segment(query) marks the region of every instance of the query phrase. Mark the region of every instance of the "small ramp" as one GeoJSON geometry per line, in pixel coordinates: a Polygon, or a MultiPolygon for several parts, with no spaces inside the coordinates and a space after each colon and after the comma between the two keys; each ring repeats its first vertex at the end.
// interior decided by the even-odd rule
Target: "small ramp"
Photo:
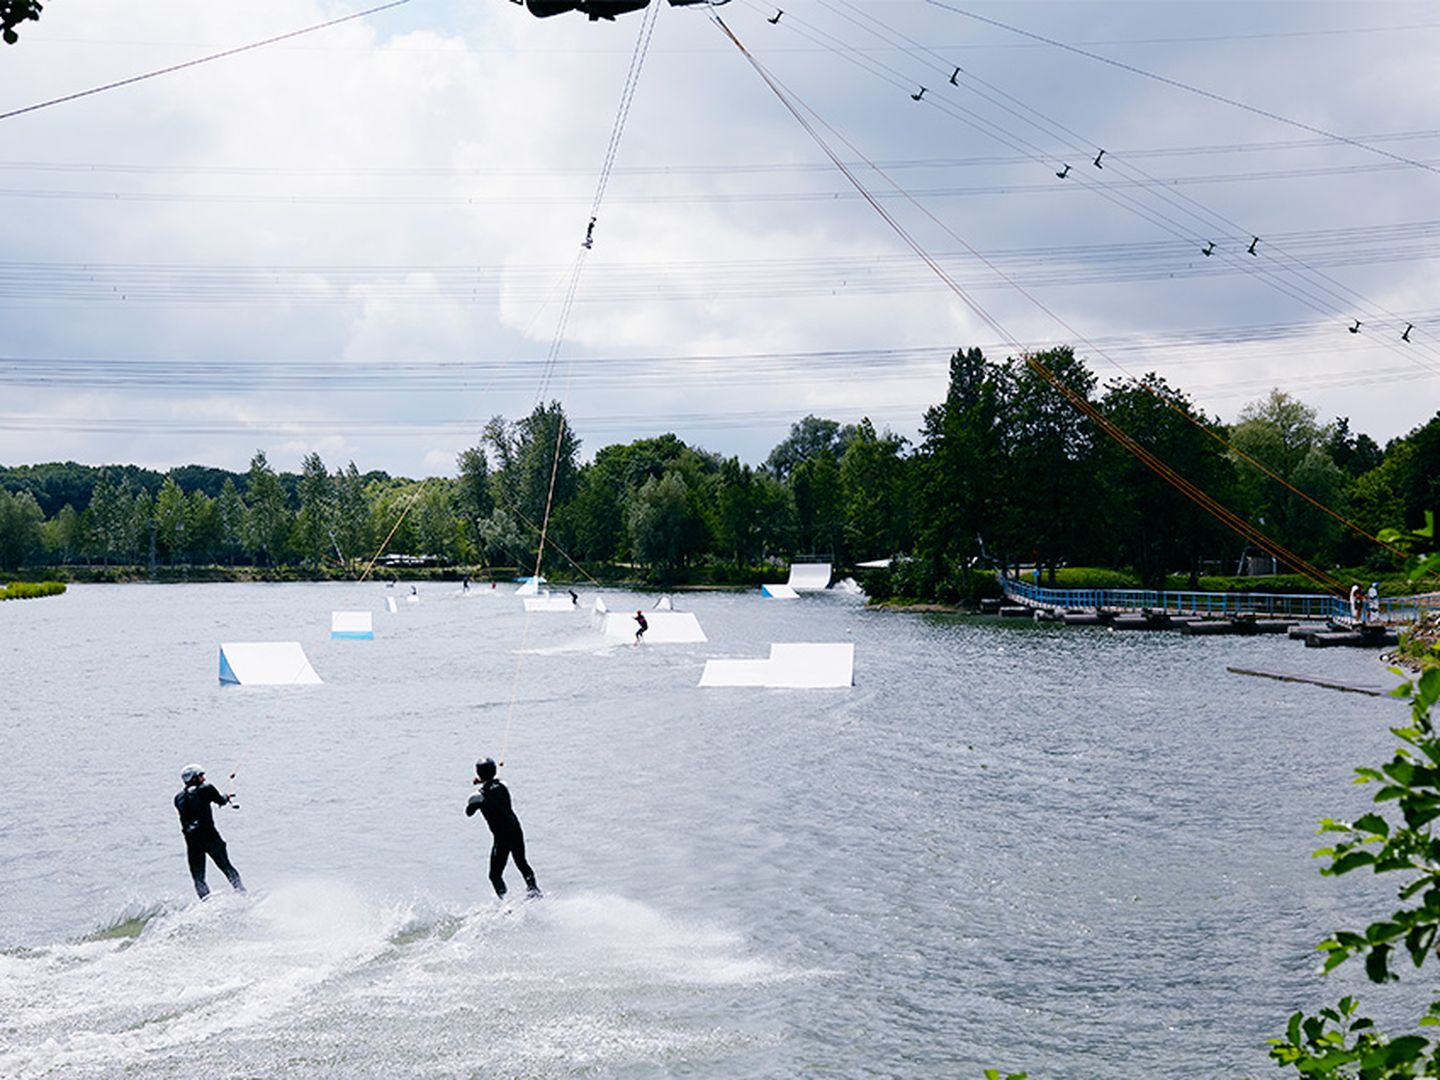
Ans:
{"type": "MultiPolygon", "coordinates": [[[[678,612],[671,610],[654,610],[645,615],[648,627],[642,640],[646,644],[683,644],[704,643],[708,640],[696,616],[690,612],[678,612]]],[[[638,627],[634,614],[628,611],[610,612],[602,600],[597,597],[592,610],[592,624],[608,641],[633,641],[638,627]]]]}
{"type": "Polygon", "coordinates": [[[221,643],[219,647],[219,680],[221,684],[250,685],[317,685],[323,683],[312,667],[300,643],[291,642],[253,642],[221,643]]]}
{"type": "Polygon", "coordinates": [[[854,644],[844,643],[772,643],[769,658],[764,660],[739,660],[719,659],[707,661],[699,683],[700,687],[727,687],[736,686],[784,689],[814,689],[847,688],[853,685],[854,644]]]}
{"type": "Polygon", "coordinates": [[[516,591],[516,595],[525,596],[538,596],[540,593],[540,587],[546,583],[546,579],[542,576],[538,577],[530,577],[522,579],[522,583],[516,591]]]}
{"type": "Polygon", "coordinates": [[[673,610],[673,604],[671,596],[667,595],[662,595],[654,606],[654,610],[659,611],[669,611],[673,610]]]}
{"type": "Polygon", "coordinates": [[[798,592],[788,584],[761,584],[760,589],[762,596],[774,599],[798,599],[798,592]]]}
{"type": "Polygon", "coordinates": [[[330,635],[332,639],[373,640],[374,636],[372,612],[367,611],[333,611],[330,635]]]}
{"type": "Polygon", "coordinates": [[[398,613],[398,606],[394,596],[388,596],[385,598],[387,611],[392,614],[398,613]]]}
{"type": "Polygon", "coordinates": [[[568,595],[564,596],[542,595],[544,596],[524,596],[523,601],[525,612],[568,612],[577,610],[577,606],[568,595]]]}
{"type": "Polygon", "coordinates": [[[822,591],[829,587],[832,573],[832,564],[827,563],[791,563],[787,585],[797,592],[822,591]]]}

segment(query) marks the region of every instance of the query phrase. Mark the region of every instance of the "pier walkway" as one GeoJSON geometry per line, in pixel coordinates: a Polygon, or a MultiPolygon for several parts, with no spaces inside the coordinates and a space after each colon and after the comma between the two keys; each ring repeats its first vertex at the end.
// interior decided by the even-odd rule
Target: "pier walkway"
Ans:
{"type": "MultiPolygon", "coordinates": [[[[1317,621],[1324,620],[1349,626],[1352,622],[1348,601],[1328,594],[1237,593],[1127,589],[1066,589],[1050,588],[1002,576],[999,580],[1008,603],[1056,613],[1082,611],[1100,613],[1150,612],[1206,617],[1249,616],[1317,621]]],[[[1392,626],[1411,623],[1423,614],[1440,610],[1440,591],[1410,596],[1379,598],[1379,623],[1392,626]]]]}

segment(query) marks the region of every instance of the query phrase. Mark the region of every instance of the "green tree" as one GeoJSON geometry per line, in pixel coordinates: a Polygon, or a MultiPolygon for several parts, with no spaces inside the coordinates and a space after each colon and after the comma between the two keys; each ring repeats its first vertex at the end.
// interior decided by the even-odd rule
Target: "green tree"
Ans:
{"type": "Polygon", "coordinates": [[[337,550],[335,528],[337,523],[338,509],[334,482],[318,453],[311,452],[304,457],[297,492],[300,507],[295,519],[293,538],[295,549],[302,559],[313,566],[323,565],[337,550]]]}
{"type": "Polygon", "coordinates": [[[828,554],[840,561],[844,561],[844,497],[838,464],[832,452],[827,448],[802,461],[791,470],[789,480],[797,518],[797,546],[802,554],[828,554]]]}
{"type": "Polygon", "coordinates": [[[1259,462],[1281,479],[1275,480],[1236,455],[1235,460],[1243,507],[1257,523],[1263,522],[1264,530],[1305,558],[1314,558],[1335,547],[1339,539],[1338,525],[1292,490],[1292,486],[1323,503],[1335,499],[1341,476],[1325,449],[1333,433],[1318,422],[1315,410],[1276,388],[1264,399],[1246,405],[1230,434],[1230,442],[1240,451],[1259,462]]]}
{"type": "Polygon", "coordinates": [[[291,517],[279,479],[269,464],[263,451],[257,451],[250,463],[247,484],[249,509],[245,541],[246,550],[273,566],[283,561],[287,552],[287,541],[291,528],[291,517]]]}
{"type": "Polygon", "coordinates": [[[185,546],[185,558],[192,563],[207,563],[212,562],[219,547],[219,528],[217,514],[217,500],[211,498],[201,489],[190,490],[187,496],[187,516],[189,524],[188,542],[185,546]]]}
{"type": "Polygon", "coordinates": [[[154,507],[154,520],[158,549],[172,565],[186,553],[191,541],[190,534],[190,507],[186,497],[173,476],[167,476],[156,497],[154,507]]]}
{"type": "Polygon", "coordinates": [[[69,563],[81,549],[83,542],[83,533],[80,516],[71,504],[66,503],[54,517],[45,523],[44,530],[43,543],[51,558],[63,565],[69,563]]]}
{"type": "Polygon", "coordinates": [[[574,496],[578,481],[578,455],[580,443],[569,424],[559,402],[537,405],[529,416],[513,425],[506,424],[499,416],[489,423],[482,438],[494,455],[498,467],[497,488],[502,506],[514,513],[532,536],[530,547],[535,548],[548,505],[552,512],[562,507],[574,496]]]}
{"type": "Polygon", "coordinates": [[[494,503],[488,460],[483,447],[478,446],[463,450],[457,458],[458,478],[456,493],[456,503],[457,509],[467,528],[468,535],[477,551],[482,557],[486,544],[480,525],[493,513],[494,503]]]}
{"type": "Polygon", "coordinates": [[[827,454],[833,459],[839,459],[855,429],[851,425],[842,426],[836,421],[808,415],[801,420],[793,423],[786,438],[772,450],[766,461],[766,468],[782,479],[787,479],[801,464],[823,454],[827,454]]]}
{"type": "MultiPolygon", "coordinates": [[[[1145,588],[1162,589],[1168,572],[1184,569],[1191,575],[1191,588],[1196,587],[1202,554],[1230,543],[1230,536],[1210,514],[1120,446],[1108,442],[1103,445],[1101,474],[1115,562],[1132,565],[1145,588]]],[[[1186,417],[1212,428],[1216,423],[1197,411],[1189,399],[1157,375],[1148,374],[1138,382],[1112,382],[1099,406],[1109,420],[1191,483],[1222,502],[1228,501],[1234,475],[1223,445],[1186,417]]]]}
{"type": "Polygon", "coordinates": [[[907,441],[888,432],[878,436],[870,419],[865,417],[857,427],[840,461],[840,476],[844,501],[844,532],[848,551],[870,558],[891,555],[909,547],[908,509],[909,505],[908,472],[903,454],[907,441]]]}
{"type": "Polygon", "coordinates": [[[413,530],[418,554],[433,556],[448,561],[454,561],[463,537],[463,524],[454,510],[454,489],[449,481],[442,479],[431,479],[424,482],[424,488],[418,495],[409,516],[414,519],[413,530]]]}
{"type": "Polygon", "coordinates": [[[971,565],[984,535],[1003,551],[1013,531],[1011,506],[1006,497],[1006,471],[1008,467],[1006,413],[1014,392],[1012,367],[988,363],[980,349],[957,350],[950,360],[946,399],[926,412],[914,469],[914,502],[917,525],[916,552],[933,588],[954,600],[951,580],[968,592],[971,565]]]}
{"type": "Polygon", "coordinates": [[[0,490],[0,570],[14,570],[28,562],[40,552],[44,516],[35,498],[27,491],[16,495],[0,490]]]}
{"type": "Polygon", "coordinates": [[[217,551],[220,556],[233,565],[234,561],[245,548],[248,529],[248,511],[232,478],[227,478],[215,502],[213,515],[217,551]]]}
{"type": "MultiPolygon", "coordinates": [[[[1013,398],[1008,411],[1008,497],[1016,512],[1015,534],[1010,538],[1010,549],[1017,557],[1033,556],[1039,564],[1048,566],[1052,585],[1056,567],[1061,561],[1083,562],[1097,550],[1096,510],[1099,458],[1096,432],[1091,422],[1031,364],[1016,367],[1013,398]]],[[[1067,346],[1034,356],[1059,382],[1086,399],[1092,397],[1096,378],[1067,346]]]]}
{"type": "Polygon", "coordinates": [[[703,546],[703,525],[690,502],[688,485],[678,472],[669,472],[663,478],[646,480],[631,497],[627,512],[628,526],[632,541],[634,559],[650,567],[662,581],[684,566],[703,546]]]}
{"type": "Polygon", "coordinates": [[[337,470],[334,477],[336,509],[336,525],[335,534],[342,559],[348,563],[368,557],[373,549],[373,542],[369,527],[369,510],[365,482],[352,459],[343,471],[337,470]]]}

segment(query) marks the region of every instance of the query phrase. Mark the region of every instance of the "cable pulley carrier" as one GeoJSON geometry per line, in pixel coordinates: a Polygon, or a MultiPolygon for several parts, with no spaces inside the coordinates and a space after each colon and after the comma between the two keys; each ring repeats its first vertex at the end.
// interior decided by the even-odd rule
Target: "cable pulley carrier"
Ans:
{"type": "MultiPolygon", "coordinates": [[[[606,20],[611,22],[619,16],[649,7],[651,0],[511,0],[518,4],[522,3],[536,17],[544,18],[571,12],[575,12],[586,15],[592,21],[606,20]]],[[[714,6],[728,2],[728,0],[667,0],[671,6],[690,6],[697,5],[714,6]]]]}

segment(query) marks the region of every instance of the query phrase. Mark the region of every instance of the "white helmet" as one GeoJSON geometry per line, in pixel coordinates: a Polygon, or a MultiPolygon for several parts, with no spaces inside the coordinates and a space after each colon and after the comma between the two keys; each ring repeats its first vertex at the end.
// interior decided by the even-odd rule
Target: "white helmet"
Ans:
{"type": "Polygon", "coordinates": [[[181,772],[181,776],[182,782],[188,785],[192,784],[196,779],[204,775],[205,769],[201,766],[193,763],[184,767],[181,772]]]}

